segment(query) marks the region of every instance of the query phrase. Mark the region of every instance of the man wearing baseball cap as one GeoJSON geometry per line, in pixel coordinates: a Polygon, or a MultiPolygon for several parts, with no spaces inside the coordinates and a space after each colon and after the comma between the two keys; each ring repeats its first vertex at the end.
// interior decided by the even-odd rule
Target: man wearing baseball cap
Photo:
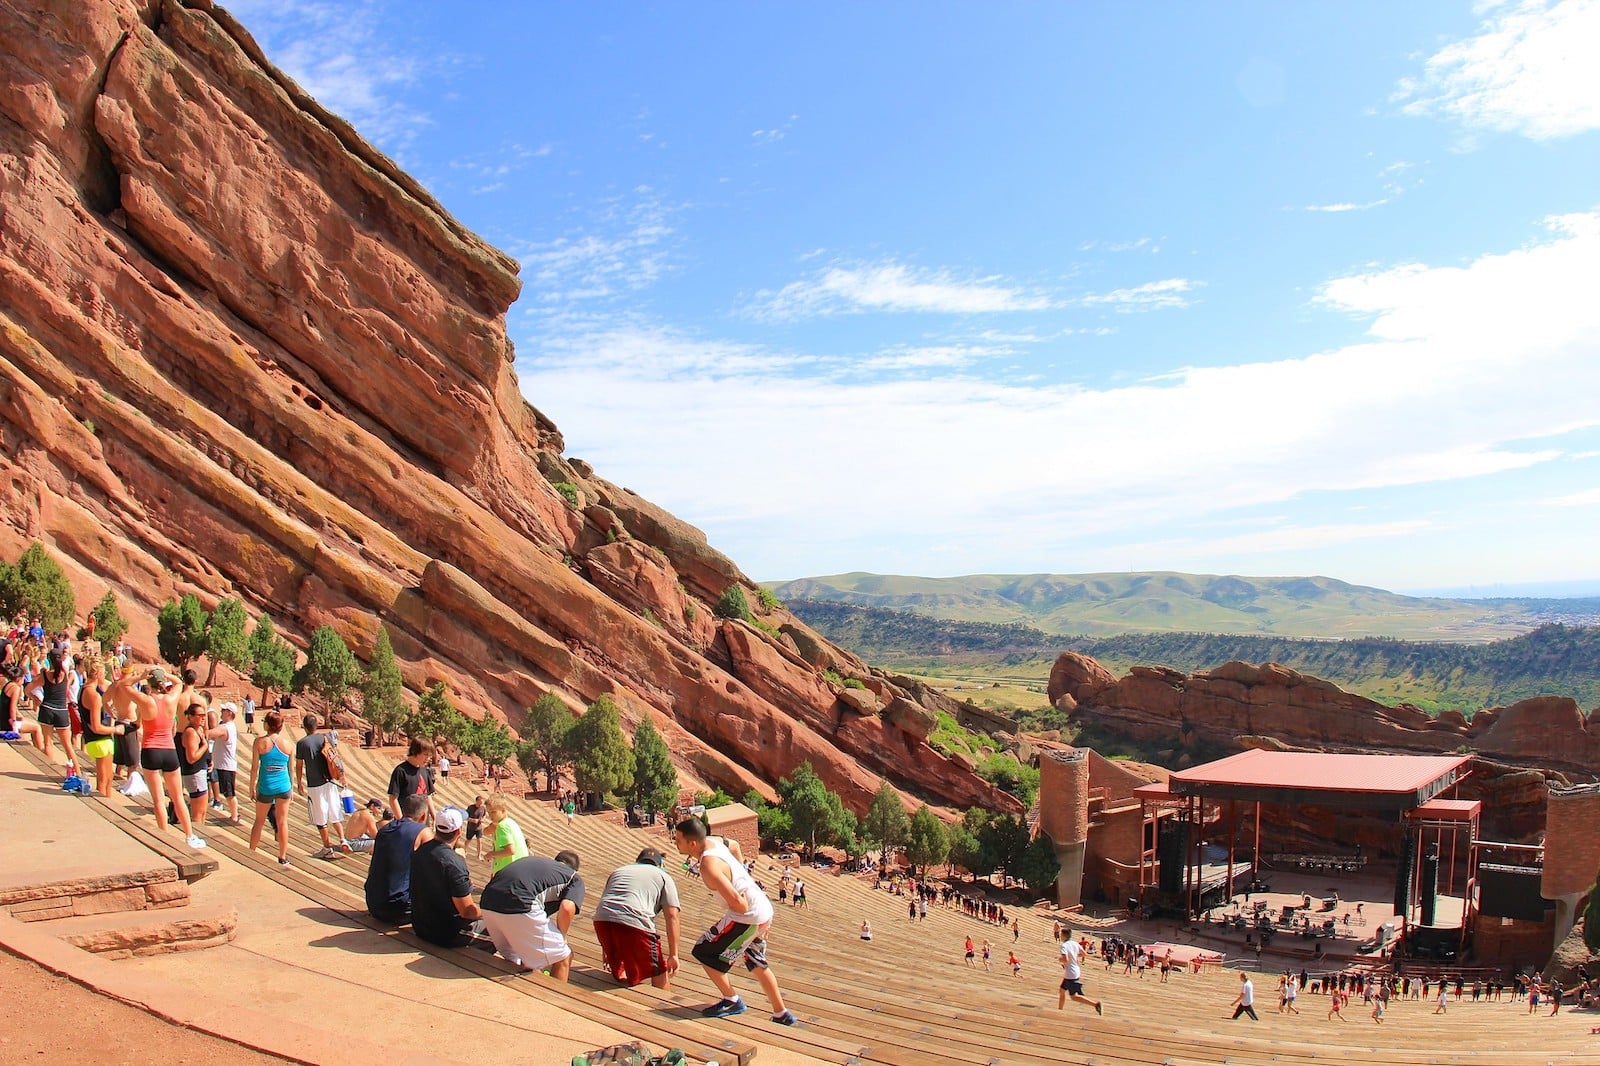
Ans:
{"type": "Polygon", "coordinates": [[[471,897],[472,885],[466,862],[453,848],[464,826],[463,813],[452,807],[438,813],[430,838],[419,844],[411,857],[410,872],[411,918],[413,929],[419,937],[439,946],[452,947],[465,946],[483,934],[481,911],[471,897]]]}
{"type": "Polygon", "coordinates": [[[674,880],[663,870],[664,854],[656,848],[646,847],[632,864],[619,867],[608,879],[594,913],[595,930],[608,968],[616,980],[631,987],[649,979],[656,988],[668,989],[671,975],[679,969],[679,897],[674,880]],[[662,915],[666,929],[665,954],[653,918],[662,915]]]}

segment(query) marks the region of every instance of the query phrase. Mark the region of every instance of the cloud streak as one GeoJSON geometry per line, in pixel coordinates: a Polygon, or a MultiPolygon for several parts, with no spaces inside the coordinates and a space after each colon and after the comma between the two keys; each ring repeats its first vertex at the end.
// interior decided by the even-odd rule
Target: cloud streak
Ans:
{"type": "Polygon", "coordinates": [[[759,290],[747,310],[753,318],[783,320],[865,311],[934,313],[951,315],[1045,310],[1053,306],[1049,298],[1006,283],[998,277],[962,278],[947,270],[926,270],[891,261],[872,264],[831,266],[808,278],[792,282],[778,290],[759,290]]]}
{"type": "Polygon", "coordinates": [[[1538,141],[1564,138],[1600,128],[1600,29],[1600,3],[1595,0],[1522,0],[1516,3],[1486,5],[1488,13],[1475,36],[1445,46],[1426,60],[1421,76],[1401,82],[1394,97],[1406,114],[1452,118],[1471,128],[1516,133],[1538,141]]]}
{"type": "Polygon", "coordinates": [[[271,61],[326,107],[352,123],[363,135],[397,157],[430,121],[426,114],[400,101],[400,94],[428,73],[430,61],[398,50],[379,29],[380,15],[370,0],[232,0],[226,5],[251,31],[271,61]]]}

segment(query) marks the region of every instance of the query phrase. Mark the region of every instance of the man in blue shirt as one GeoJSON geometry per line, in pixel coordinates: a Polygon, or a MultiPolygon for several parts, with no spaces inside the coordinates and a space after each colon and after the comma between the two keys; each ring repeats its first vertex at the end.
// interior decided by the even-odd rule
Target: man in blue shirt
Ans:
{"type": "Polygon", "coordinates": [[[402,804],[403,818],[389,822],[379,829],[373,843],[371,861],[365,883],[365,898],[368,912],[378,919],[399,925],[409,922],[411,915],[410,878],[411,862],[417,839],[424,829],[428,810],[427,796],[406,796],[402,804]]]}

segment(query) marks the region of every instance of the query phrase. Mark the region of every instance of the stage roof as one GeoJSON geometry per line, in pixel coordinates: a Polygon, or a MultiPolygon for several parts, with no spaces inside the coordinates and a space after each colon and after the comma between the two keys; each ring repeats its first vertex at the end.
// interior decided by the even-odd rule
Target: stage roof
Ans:
{"type": "Polygon", "coordinates": [[[1278,803],[1299,803],[1348,808],[1401,811],[1417,807],[1450,788],[1465,776],[1471,756],[1406,756],[1287,752],[1253,749],[1204,765],[1172,774],[1168,787],[1173,795],[1198,795],[1208,799],[1230,799],[1278,803]]]}

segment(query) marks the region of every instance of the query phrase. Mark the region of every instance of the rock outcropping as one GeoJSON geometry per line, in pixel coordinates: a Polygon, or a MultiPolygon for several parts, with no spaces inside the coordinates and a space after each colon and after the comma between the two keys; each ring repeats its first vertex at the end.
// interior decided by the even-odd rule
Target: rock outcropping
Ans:
{"type": "Polygon", "coordinates": [[[1140,740],[1180,746],[1197,742],[1236,747],[1240,737],[1267,736],[1292,747],[1330,750],[1447,753],[1468,750],[1506,764],[1555,770],[1588,781],[1600,765],[1600,709],[1585,715],[1571,697],[1543,696],[1477,712],[1470,720],[1453,710],[1434,717],[1410,705],[1388,706],[1345,691],[1330,682],[1274,664],[1227,663],[1212,670],[1188,675],[1162,667],[1135,667],[1119,680],[1091,657],[1065,651],[1054,664],[1046,691],[1055,707],[1090,717],[1109,729],[1140,740]]]}
{"type": "Polygon", "coordinates": [[[154,608],[177,592],[239,596],[298,636],[332,623],[364,657],[385,625],[413,689],[444,678],[463,707],[519,723],[521,709],[549,690],[578,706],[608,692],[631,723],[650,715],[692,777],[736,792],[762,790],[806,759],[860,811],[881,775],[936,806],[1018,809],[1015,801],[923,743],[931,717],[913,694],[822,639],[779,608],[761,614],[766,628],[715,618],[711,605],[733,584],[758,601],[752,582],[695,529],[563,455],[561,433],[522,397],[503,318],[519,290],[515,262],[460,226],[424,189],[266,62],[246,31],[207,0],[0,0],[0,550],[12,557],[33,538],[54,548],[85,600],[116,590],[147,647],[154,608]],[[823,669],[863,679],[874,700],[845,695],[823,669]]]}

